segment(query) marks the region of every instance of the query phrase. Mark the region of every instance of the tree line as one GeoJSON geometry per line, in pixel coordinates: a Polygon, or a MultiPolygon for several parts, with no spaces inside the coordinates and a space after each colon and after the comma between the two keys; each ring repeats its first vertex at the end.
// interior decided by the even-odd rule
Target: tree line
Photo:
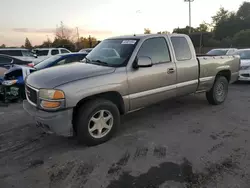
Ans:
{"type": "MultiPolygon", "coordinates": [[[[195,47],[237,47],[241,48],[250,47],[250,2],[243,2],[239,8],[236,12],[226,10],[222,7],[217,11],[216,15],[212,16],[212,23],[207,23],[203,22],[196,28],[187,26],[183,28],[175,28],[172,33],[180,33],[189,35],[193,42],[195,47]],[[192,31],[189,34],[189,28],[192,31]]],[[[150,28],[145,28],[143,33],[147,34],[151,33],[150,28]]],[[[169,33],[166,31],[162,32],[157,33],[169,33]]]]}
{"type": "MultiPolygon", "coordinates": [[[[77,34],[74,34],[73,29],[70,28],[64,25],[63,22],[61,22],[59,27],[57,27],[54,34],[55,34],[54,40],[52,42],[49,38],[40,45],[37,45],[33,46],[28,38],[25,39],[24,45],[20,46],[23,48],[31,49],[36,48],[49,48],[53,47],[57,48],[61,47],[69,49],[71,51],[79,51],[80,49],[87,48],[91,48],[98,44],[101,41],[98,41],[95,37],[91,37],[90,35],[87,37],[85,37],[79,36],[78,29],[77,30],[77,34]]],[[[7,46],[4,44],[3,43],[0,47],[0,48],[4,48],[7,46]]]]}

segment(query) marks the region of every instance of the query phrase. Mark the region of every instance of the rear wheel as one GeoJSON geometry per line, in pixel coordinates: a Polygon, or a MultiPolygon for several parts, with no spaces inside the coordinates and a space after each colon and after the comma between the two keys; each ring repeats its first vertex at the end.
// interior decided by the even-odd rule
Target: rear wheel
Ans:
{"type": "Polygon", "coordinates": [[[77,139],[79,143],[84,144],[82,143],[89,145],[89,146],[96,145],[100,144],[110,139],[116,131],[120,123],[120,114],[118,109],[116,105],[110,101],[103,99],[97,99],[88,102],[82,106],[79,110],[77,114],[76,129],[77,139]]]}
{"type": "Polygon", "coordinates": [[[206,94],[206,97],[209,103],[214,105],[218,105],[224,102],[227,96],[228,90],[228,80],[223,76],[217,76],[213,86],[210,91],[209,90],[206,94]]]}

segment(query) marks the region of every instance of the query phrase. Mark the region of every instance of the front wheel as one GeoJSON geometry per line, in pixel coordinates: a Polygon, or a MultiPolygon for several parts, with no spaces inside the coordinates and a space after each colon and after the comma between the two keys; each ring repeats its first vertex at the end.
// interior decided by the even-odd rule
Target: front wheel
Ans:
{"type": "Polygon", "coordinates": [[[77,114],[77,118],[76,125],[77,131],[76,133],[78,142],[82,144],[83,143],[88,145],[91,146],[100,144],[110,139],[116,131],[120,123],[120,114],[118,109],[116,105],[110,101],[103,99],[97,99],[88,102],[80,108],[77,114]]]}
{"type": "Polygon", "coordinates": [[[224,102],[227,96],[228,92],[228,84],[229,84],[227,79],[223,76],[217,76],[213,86],[210,91],[209,90],[206,94],[206,97],[209,103],[214,105],[218,105],[224,102]]]}

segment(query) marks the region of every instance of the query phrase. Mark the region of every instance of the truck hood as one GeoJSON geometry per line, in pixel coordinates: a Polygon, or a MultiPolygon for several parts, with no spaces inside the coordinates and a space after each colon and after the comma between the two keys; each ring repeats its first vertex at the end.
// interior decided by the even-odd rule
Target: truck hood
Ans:
{"type": "Polygon", "coordinates": [[[115,67],[109,67],[83,63],[72,63],[74,64],[63,65],[46,69],[40,70],[29,75],[26,80],[26,83],[31,86],[39,89],[42,88],[54,88],[60,85],[68,83],[73,81],[87,78],[102,75],[111,73],[115,71],[115,67]]]}

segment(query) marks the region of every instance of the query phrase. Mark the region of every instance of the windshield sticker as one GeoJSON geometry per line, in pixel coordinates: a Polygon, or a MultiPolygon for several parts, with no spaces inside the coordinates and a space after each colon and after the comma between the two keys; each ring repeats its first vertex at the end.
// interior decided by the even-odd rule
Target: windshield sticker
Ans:
{"type": "Polygon", "coordinates": [[[121,44],[135,44],[136,42],[136,40],[123,40],[121,44]]]}

